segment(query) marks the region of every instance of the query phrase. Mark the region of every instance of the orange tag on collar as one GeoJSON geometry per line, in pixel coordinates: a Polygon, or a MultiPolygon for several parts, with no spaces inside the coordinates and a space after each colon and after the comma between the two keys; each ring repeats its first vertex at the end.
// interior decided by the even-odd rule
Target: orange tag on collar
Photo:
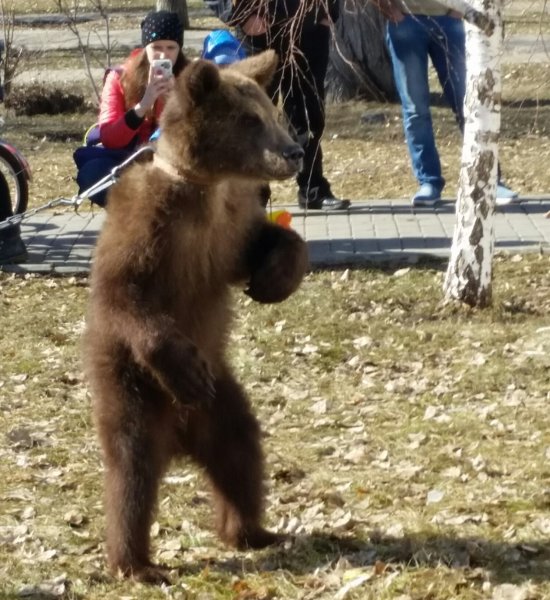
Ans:
{"type": "Polygon", "coordinates": [[[292,217],[291,213],[285,210],[276,210],[267,212],[267,219],[272,222],[285,228],[289,228],[291,223],[292,217]]]}

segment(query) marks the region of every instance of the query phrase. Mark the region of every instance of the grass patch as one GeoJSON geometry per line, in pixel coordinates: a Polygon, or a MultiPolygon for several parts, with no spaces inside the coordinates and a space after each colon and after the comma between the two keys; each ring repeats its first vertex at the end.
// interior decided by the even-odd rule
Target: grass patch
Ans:
{"type": "Polygon", "coordinates": [[[547,255],[496,259],[494,307],[483,312],[441,304],[442,269],[437,263],[403,270],[368,269],[311,273],[295,297],[279,306],[260,306],[237,294],[237,323],[231,359],[250,394],[264,429],[268,477],[267,524],[296,535],[286,548],[253,553],[235,553],[222,546],[212,534],[208,493],[200,474],[191,464],[175,464],[162,488],[154,534],[155,558],[169,564],[174,585],[165,592],[111,579],[104,574],[101,491],[101,464],[89,413],[89,401],[81,372],[79,346],[88,289],[86,279],[0,276],[0,328],[3,334],[0,374],[0,404],[4,418],[0,443],[0,478],[5,482],[0,497],[0,597],[13,597],[27,585],[64,584],[67,598],[200,598],[333,598],[351,580],[359,585],[344,597],[351,599],[428,598],[486,598],[496,586],[507,584],[528,588],[535,598],[550,596],[548,530],[549,432],[550,259],[547,255]]]}
{"type": "MultiPolygon", "coordinates": [[[[79,348],[88,291],[87,278],[18,277],[0,273],[0,330],[2,334],[0,390],[0,598],[47,597],[95,600],[129,598],[265,600],[271,599],[428,600],[499,598],[507,590],[518,598],[549,598],[550,471],[549,467],[550,258],[543,255],[496,258],[493,307],[483,312],[441,303],[444,264],[428,263],[397,271],[381,268],[311,273],[298,293],[280,306],[259,306],[236,293],[237,317],[231,359],[253,401],[264,430],[268,480],[267,525],[294,536],[286,547],[255,553],[235,553],[222,546],[212,533],[209,497],[200,472],[187,463],[175,464],[162,488],[153,532],[155,559],[169,564],[174,585],[164,591],[109,578],[104,569],[101,463],[91,420],[79,348]]],[[[398,106],[356,102],[329,107],[324,145],[326,172],[336,192],[354,199],[405,197],[414,190],[398,106]],[[384,112],[383,123],[360,120],[364,112],[384,112]]],[[[550,99],[547,65],[505,66],[501,159],[507,183],[524,193],[547,193],[550,188],[548,114],[550,99]]],[[[76,192],[72,154],[96,113],[20,117],[5,111],[2,135],[20,148],[32,166],[31,207],[76,192]]],[[[435,106],[434,117],[449,196],[454,193],[460,158],[460,137],[448,108],[435,106]]],[[[275,202],[295,201],[293,182],[273,185],[275,202]]],[[[48,11],[49,0],[16,3],[21,12],[48,11]]],[[[111,7],[147,12],[151,6],[122,0],[111,7]]],[[[59,53],[52,64],[79,66],[76,57],[59,53]]],[[[505,8],[521,10],[521,1],[505,8]]]]}

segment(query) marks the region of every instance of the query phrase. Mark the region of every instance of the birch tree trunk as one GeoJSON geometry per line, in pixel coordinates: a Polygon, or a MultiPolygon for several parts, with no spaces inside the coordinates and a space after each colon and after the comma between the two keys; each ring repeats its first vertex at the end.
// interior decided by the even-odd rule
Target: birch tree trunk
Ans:
{"type": "Polygon", "coordinates": [[[502,25],[501,20],[502,0],[472,0],[471,4],[474,11],[488,19],[482,23],[483,30],[477,25],[472,24],[473,19],[466,21],[466,52],[467,84],[464,110],[465,114],[465,127],[456,211],[457,216],[449,263],[444,284],[445,298],[459,300],[471,306],[484,307],[490,305],[492,298],[492,261],[494,245],[494,222],[497,176],[498,140],[500,128],[501,88],[500,60],[502,48],[502,25]]]}
{"type": "Polygon", "coordinates": [[[157,11],[164,10],[177,13],[185,30],[189,30],[190,26],[188,13],[187,0],[156,0],[156,4],[155,8],[157,11]]]}

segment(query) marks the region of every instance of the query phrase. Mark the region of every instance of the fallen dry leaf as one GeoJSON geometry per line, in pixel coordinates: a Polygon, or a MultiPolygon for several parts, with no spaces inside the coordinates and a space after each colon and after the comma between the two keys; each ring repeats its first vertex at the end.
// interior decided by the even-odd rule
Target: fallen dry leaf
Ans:
{"type": "Polygon", "coordinates": [[[492,600],[529,600],[530,594],[526,585],[519,585],[509,584],[504,584],[498,585],[493,588],[492,600]]]}

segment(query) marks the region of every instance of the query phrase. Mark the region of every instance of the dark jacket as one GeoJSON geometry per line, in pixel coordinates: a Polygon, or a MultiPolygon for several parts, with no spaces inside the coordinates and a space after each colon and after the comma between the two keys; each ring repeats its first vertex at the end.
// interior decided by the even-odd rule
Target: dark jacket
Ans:
{"type": "Polygon", "coordinates": [[[339,18],[339,5],[338,0],[264,0],[260,2],[256,0],[234,0],[233,9],[227,19],[228,24],[235,26],[241,25],[253,14],[264,16],[271,29],[280,27],[298,14],[302,20],[302,30],[306,30],[310,27],[319,23],[327,17],[334,22],[339,18]],[[326,10],[328,6],[328,16],[326,10]]]}

